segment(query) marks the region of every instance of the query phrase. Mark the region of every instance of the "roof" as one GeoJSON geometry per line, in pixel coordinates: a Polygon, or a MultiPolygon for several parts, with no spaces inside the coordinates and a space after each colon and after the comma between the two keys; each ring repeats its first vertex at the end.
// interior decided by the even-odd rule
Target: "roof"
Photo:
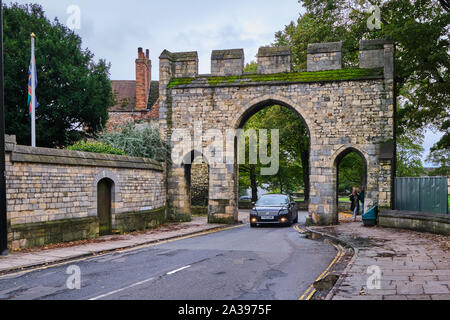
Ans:
{"type": "MultiPolygon", "coordinates": [[[[109,109],[109,112],[134,112],[136,108],[136,81],[132,80],[112,80],[111,83],[113,92],[115,99],[116,104],[109,109]]],[[[159,98],[159,81],[151,81],[148,101],[147,110],[150,110],[157,102],[159,98]]]]}
{"type": "Polygon", "coordinates": [[[131,112],[135,110],[136,104],[136,81],[132,80],[112,80],[111,83],[114,96],[116,104],[109,109],[110,112],[131,112]]]}
{"type": "Polygon", "coordinates": [[[149,98],[148,101],[148,105],[147,109],[149,109],[150,110],[155,104],[159,98],[159,81],[151,81],[150,88],[149,98]]]}

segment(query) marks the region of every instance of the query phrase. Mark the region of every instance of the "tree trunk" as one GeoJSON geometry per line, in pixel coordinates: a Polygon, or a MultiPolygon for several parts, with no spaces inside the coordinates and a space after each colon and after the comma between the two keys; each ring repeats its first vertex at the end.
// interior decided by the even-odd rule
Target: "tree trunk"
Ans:
{"type": "Polygon", "coordinates": [[[252,194],[252,202],[257,202],[258,200],[258,189],[256,175],[256,166],[251,164],[250,167],[250,175],[252,194]]]}
{"type": "Polygon", "coordinates": [[[309,176],[310,172],[309,155],[309,151],[304,149],[301,153],[301,158],[303,170],[304,191],[305,201],[306,203],[309,202],[310,196],[310,178],[309,176]]]}
{"type": "Polygon", "coordinates": [[[284,190],[283,186],[284,187],[281,174],[280,171],[280,169],[278,173],[278,177],[280,188],[280,192],[282,195],[284,190]]]}

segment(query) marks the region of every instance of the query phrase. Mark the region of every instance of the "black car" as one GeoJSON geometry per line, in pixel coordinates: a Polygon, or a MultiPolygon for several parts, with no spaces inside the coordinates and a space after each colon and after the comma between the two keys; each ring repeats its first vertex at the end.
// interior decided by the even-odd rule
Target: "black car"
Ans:
{"type": "Polygon", "coordinates": [[[293,199],[290,196],[277,194],[278,195],[268,195],[262,196],[254,206],[250,214],[250,219],[251,227],[255,227],[263,225],[279,225],[290,226],[295,223],[298,223],[298,211],[297,206],[293,199]]]}

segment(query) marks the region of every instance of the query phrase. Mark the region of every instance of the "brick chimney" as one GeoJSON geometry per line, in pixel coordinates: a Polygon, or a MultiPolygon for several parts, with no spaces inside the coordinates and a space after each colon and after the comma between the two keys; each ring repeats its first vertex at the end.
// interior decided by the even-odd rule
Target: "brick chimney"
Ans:
{"type": "Polygon", "coordinates": [[[136,111],[146,111],[147,109],[148,100],[151,81],[151,63],[149,55],[149,50],[147,49],[144,55],[143,48],[138,48],[138,57],[136,60],[136,111]]]}

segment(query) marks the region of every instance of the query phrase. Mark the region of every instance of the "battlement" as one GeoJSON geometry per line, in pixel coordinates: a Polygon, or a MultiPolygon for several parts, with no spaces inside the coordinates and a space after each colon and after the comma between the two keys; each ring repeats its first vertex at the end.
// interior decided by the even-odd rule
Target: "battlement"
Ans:
{"type": "Polygon", "coordinates": [[[342,69],[342,42],[334,42],[330,43],[309,44],[307,51],[307,69],[309,72],[320,71],[337,70],[342,69]]]}
{"type": "Polygon", "coordinates": [[[287,72],[292,72],[291,64],[292,66],[292,52],[290,47],[260,47],[258,54],[258,73],[263,74],[273,74],[287,72]]]}
{"type": "MultiPolygon", "coordinates": [[[[384,77],[390,80],[393,76],[394,70],[394,43],[384,40],[364,40],[360,42],[360,69],[369,69],[384,68],[384,77]]],[[[172,78],[196,78],[199,76],[198,71],[198,52],[188,52],[174,53],[164,50],[160,57],[160,79],[167,84],[172,78]]],[[[312,72],[341,70],[343,67],[343,42],[332,42],[330,43],[323,43],[309,44],[307,51],[307,71],[312,72]]],[[[261,47],[258,52],[257,58],[258,65],[257,74],[266,75],[272,75],[292,72],[292,52],[290,47],[261,47]]],[[[211,72],[210,77],[221,77],[240,76],[244,75],[245,56],[243,49],[231,49],[227,50],[214,50],[211,55],[211,72]]]]}
{"type": "Polygon", "coordinates": [[[242,75],[244,67],[244,62],[245,58],[243,49],[232,49],[230,50],[213,50],[211,57],[211,74],[217,76],[237,76],[242,75]]]}

